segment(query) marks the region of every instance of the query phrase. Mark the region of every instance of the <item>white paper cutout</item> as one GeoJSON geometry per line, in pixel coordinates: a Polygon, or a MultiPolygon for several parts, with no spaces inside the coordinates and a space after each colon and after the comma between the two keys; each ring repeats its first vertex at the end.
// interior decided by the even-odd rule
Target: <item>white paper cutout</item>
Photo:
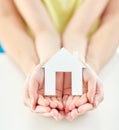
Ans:
{"type": "Polygon", "coordinates": [[[69,51],[64,48],[63,48],[55,54],[43,67],[44,69],[45,67],[45,95],[56,95],[56,72],[71,72],[72,76],[72,95],[82,95],[82,69],[85,67],[83,63],[78,60],[78,55],[77,57],[78,53],[76,52],[73,53],[73,54],[69,52],[69,51]]]}

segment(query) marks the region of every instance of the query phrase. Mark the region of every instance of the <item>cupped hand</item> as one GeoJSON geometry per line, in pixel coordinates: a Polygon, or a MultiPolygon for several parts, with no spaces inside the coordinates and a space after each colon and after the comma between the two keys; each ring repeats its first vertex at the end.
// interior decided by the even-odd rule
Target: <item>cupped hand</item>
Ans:
{"type": "Polygon", "coordinates": [[[56,78],[57,76],[56,88],[57,86],[56,95],[57,96],[44,96],[44,72],[43,68],[39,65],[37,65],[34,69],[29,75],[24,85],[25,90],[24,91],[24,101],[26,105],[26,106],[30,107],[30,109],[34,112],[40,113],[42,115],[47,116],[51,116],[58,120],[62,119],[63,115],[62,109],[63,111],[62,99],[63,77],[63,73],[57,73],[56,78]]]}
{"type": "Polygon", "coordinates": [[[100,102],[102,102],[102,101],[104,98],[103,88],[103,84],[100,78],[99,77],[92,68],[88,65],[86,65],[86,67],[83,71],[83,83],[85,87],[84,94],[85,92],[87,93],[87,97],[90,103],[95,107],[97,107],[100,102]]]}
{"type": "MultiPolygon", "coordinates": [[[[74,119],[78,116],[84,114],[88,111],[92,109],[93,107],[92,105],[88,103],[88,101],[86,93],[84,93],[80,96],[72,96],[71,93],[71,73],[67,72],[69,73],[65,73],[64,78],[64,85],[63,96],[64,94],[63,99],[63,103],[65,110],[65,118],[69,120],[73,120],[74,119]]],[[[83,88],[84,90],[84,87],[83,88]]]]}
{"type": "Polygon", "coordinates": [[[98,106],[99,103],[103,100],[104,96],[102,86],[103,88],[102,82],[95,72],[87,64],[85,69],[83,69],[83,94],[80,96],[72,96],[71,93],[71,73],[65,73],[64,80],[64,89],[63,93],[64,95],[63,100],[63,104],[65,108],[65,116],[68,120],[72,120],[76,118],[78,116],[84,114],[88,111],[92,110],[93,108],[98,106]]]}
{"type": "Polygon", "coordinates": [[[27,79],[25,83],[25,91],[24,98],[25,104],[29,107],[30,107],[33,112],[40,113],[41,115],[53,117],[57,120],[61,120],[64,116],[69,120],[73,120],[74,119],[78,116],[84,114],[88,111],[93,109],[95,107],[103,100],[103,96],[102,83],[98,76],[95,73],[89,66],[85,66],[87,67],[83,70],[83,94],[80,96],[72,96],[71,93],[71,73],[64,73],[64,77],[63,78],[63,73],[57,73],[56,76],[57,80],[56,85],[57,89],[56,90],[56,96],[44,96],[44,71],[39,64],[30,74],[27,79]]]}

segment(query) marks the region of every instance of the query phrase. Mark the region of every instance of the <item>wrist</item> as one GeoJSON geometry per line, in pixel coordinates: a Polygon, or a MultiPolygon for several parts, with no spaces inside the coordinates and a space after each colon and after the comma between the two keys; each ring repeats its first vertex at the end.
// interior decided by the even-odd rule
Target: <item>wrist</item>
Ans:
{"type": "Polygon", "coordinates": [[[70,51],[71,53],[76,52],[78,53],[78,58],[84,62],[85,62],[85,58],[87,47],[87,40],[86,36],[75,31],[76,32],[73,32],[65,31],[63,35],[62,42],[63,40],[63,47],[64,47],[70,51]]]}
{"type": "Polygon", "coordinates": [[[39,30],[37,34],[35,35],[35,39],[36,39],[41,36],[53,36],[57,38],[60,38],[60,35],[57,30],[53,29],[52,30],[50,29],[42,29],[44,30],[39,30]]]}
{"type": "Polygon", "coordinates": [[[101,68],[97,60],[95,59],[90,58],[86,58],[86,63],[90,66],[91,66],[92,69],[98,74],[100,72],[101,68]]]}
{"type": "Polygon", "coordinates": [[[48,61],[48,59],[52,57],[61,47],[61,43],[60,36],[56,33],[54,33],[47,31],[43,32],[41,32],[36,38],[35,40],[37,52],[40,59],[40,64],[42,65],[48,61]]]}
{"type": "Polygon", "coordinates": [[[35,68],[35,66],[39,64],[39,58],[36,56],[31,57],[33,56],[29,56],[29,57],[22,59],[23,60],[19,62],[21,63],[18,63],[20,66],[22,70],[26,76],[35,68]]]}
{"type": "Polygon", "coordinates": [[[50,30],[47,30],[39,32],[37,36],[35,37],[36,45],[39,44],[45,44],[46,45],[50,44],[53,45],[51,44],[55,45],[59,45],[60,46],[61,42],[60,38],[61,40],[59,33],[55,31],[56,32],[48,31],[50,30]],[[49,41],[48,42],[48,40],[49,40],[49,41]]]}

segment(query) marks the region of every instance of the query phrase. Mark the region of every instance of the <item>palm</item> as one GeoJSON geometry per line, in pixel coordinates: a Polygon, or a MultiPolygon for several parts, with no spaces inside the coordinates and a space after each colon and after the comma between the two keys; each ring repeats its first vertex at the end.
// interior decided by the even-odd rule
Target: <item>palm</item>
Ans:
{"type": "MultiPolygon", "coordinates": [[[[62,84],[60,84],[62,79],[63,79],[63,74],[57,74],[58,79],[57,82],[56,87],[57,85],[56,94],[57,94],[56,97],[50,96],[45,96],[44,93],[44,71],[39,64],[33,71],[28,78],[25,84],[25,103],[28,107],[32,107],[32,109],[34,112],[38,112],[44,114],[48,116],[53,116],[55,118],[61,118],[61,115],[56,108],[60,111],[63,109],[62,100],[61,95],[62,97],[62,84]]],[[[63,84],[63,81],[62,82],[63,84]]]]}
{"type": "MultiPolygon", "coordinates": [[[[64,80],[64,84],[63,95],[71,95],[72,94],[71,90],[72,91],[71,85],[72,87],[71,82],[71,74],[72,73],[68,72],[66,74],[65,72],[64,80]]],[[[83,94],[87,93],[87,87],[86,82],[83,81],[83,94]]],[[[80,87],[80,86],[79,85],[79,87],[80,87]]]]}
{"type": "MultiPolygon", "coordinates": [[[[81,114],[83,114],[87,111],[91,109],[92,109],[92,105],[89,104],[87,98],[87,82],[83,81],[83,95],[81,96],[72,96],[71,93],[71,73],[65,73],[64,79],[64,83],[63,96],[64,94],[63,98],[63,102],[65,109],[65,115],[67,119],[71,120],[75,118],[81,114]]],[[[84,71],[83,72],[84,74],[84,71]]]]}
{"type": "Polygon", "coordinates": [[[90,103],[94,105],[95,107],[99,104],[96,103],[100,103],[103,99],[103,92],[102,88],[103,86],[102,82],[99,77],[95,72],[90,66],[86,66],[88,67],[84,69],[83,74],[83,81],[85,85],[84,89],[84,93],[85,92],[87,93],[87,97],[90,103]]]}

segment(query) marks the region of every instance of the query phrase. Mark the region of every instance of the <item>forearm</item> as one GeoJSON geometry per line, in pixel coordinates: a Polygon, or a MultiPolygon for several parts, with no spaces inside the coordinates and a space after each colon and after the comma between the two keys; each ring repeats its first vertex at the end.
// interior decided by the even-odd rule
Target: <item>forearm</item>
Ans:
{"type": "Polygon", "coordinates": [[[109,60],[113,55],[117,48],[119,43],[119,31],[118,27],[119,23],[119,1],[117,0],[110,0],[108,6],[103,14],[102,19],[102,20],[101,24],[99,28],[95,34],[92,38],[89,44],[86,58],[87,62],[88,63],[92,66],[94,70],[98,73],[109,60]]]}
{"type": "Polygon", "coordinates": [[[15,3],[19,10],[19,11],[24,18],[27,23],[32,31],[33,31],[35,39],[35,43],[38,54],[40,58],[40,63],[43,64],[59,50],[61,46],[60,37],[50,18],[42,2],[43,1],[37,0],[14,0],[15,3]]]}
{"type": "Polygon", "coordinates": [[[111,17],[103,23],[102,24],[98,31],[96,33],[91,40],[88,47],[86,59],[87,63],[90,64],[97,73],[100,72],[100,71],[103,67],[109,60],[113,55],[117,48],[119,43],[119,29],[117,28],[119,24],[119,20],[118,18],[119,16],[113,16],[115,17],[111,17]]]}
{"type": "Polygon", "coordinates": [[[48,61],[50,57],[51,58],[57,51],[59,51],[61,47],[61,41],[59,36],[55,35],[50,32],[41,32],[41,33],[36,39],[36,46],[38,54],[40,58],[40,64],[42,65],[48,61]]]}
{"type": "Polygon", "coordinates": [[[84,35],[80,34],[77,32],[73,33],[71,34],[73,35],[71,35],[67,33],[66,32],[63,36],[63,47],[64,47],[70,51],[72,53],[73,53],[77,52],[78,54],[78,59],[84,62],[85,62],[85,59],[87,47],[87,37],[84,35]]]}
{"type": "Polygon", "coordinates": [[[82,4],[82,5],[78,7],[78,8],[71,19],[69,23],[67,28],[69,28],[68,32],[69,31],[71,33],[75,32],[76,31],[83,34],[84,35],[88,35],[89,32],[92,26],[96,21],[102,14],[104,10],[108,4],[109,0],[100,0],[102,1],[93,0],[89,1],[91,0],[85,0],[82,4]]]}
{"type": "Polygon", "coordinates": [[[41,32],[51,31],[49,32],[51,33],[57,33],[57,32],[48,14],[47,13],[47,12],[41,0],[24,0],[26,1],[22,0],[14,0],[14,2],[16,5],[21,15],[22,15],[26,22],[29,26],[30,28],[33,32],[36,38],[41,32]]]}
{"type": "Polygon", "coordinates": [[[13,5],[9,2],[8,3],[6,7],[5,3],[3,6],[5,6],[2,8],[1,6],[0,13],[0,39],[6,52],[20,67],[26,75],[29,73],[36,64],[38,64],[39,60],[37,56],[37,54],[32,40],[27,33],[25,29],[25,27],[22,21],[16,12],[16,11],[13,5]],[[9,6],[9,8],[7,7],[7,6],[9,6]]]}
{"type": "Polygon", "coordinates": [[[63,37],[63,46],[67,48],[71,51],[74,52],[74,51],[78,51],[78,55],[81,60],[85,61],[85,58],[88,44],[87,41],[87,36],[92,26],[96,20],[102,13],[108,3],[109,0],[98,1],[92,0],[93,1],[87,0],[83,2],[81,6],[77,9],[69,23],[64,32],[63,37]]]}

